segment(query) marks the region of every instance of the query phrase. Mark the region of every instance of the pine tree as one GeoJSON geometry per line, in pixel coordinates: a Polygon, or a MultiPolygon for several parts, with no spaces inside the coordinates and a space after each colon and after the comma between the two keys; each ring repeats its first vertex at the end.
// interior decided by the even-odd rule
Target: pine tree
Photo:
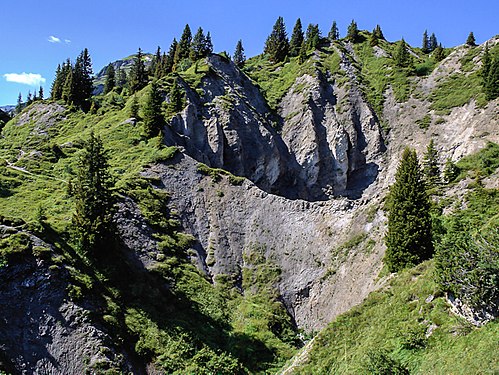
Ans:
{"type": "Polygon", "coordinates": [[[155,77],[156,73],[158,69],[160,70],[161,61],[162,57],[161,53],[161,49],[158,45],[156,52],[153,57],[153,58],[149,67],[149,76],[151,76],[155,77]]]}
{"type": "Polygon", "coordinates": [[[65,80],[62,92],[62,98],[66,104],[72,105],[75,104],[76,97],[75,96],[75,85],[73,70],[71,66],[70,66],[66,76],[66,80],[65,80]]]}
{"type": "Polygon", "coordinates": [[[436,61],[442,61],[445,57],[445,53],[444,49],[440,43],[438,47],[435,50],[432,55],[436,61]]]}
{"type": "Polygon", "coordinates": [[[272,32],[267,39],[265,44],[264,53],[268,55],[270,60],[273,62],[280,62],[285,60],[288,54],[289,50],[289,43],[287,37],[284,21],[282,17],[278,17],[276,23],[274,24],[272,32]]]}
{"type": "Polygon", "coordinates": [[[373,34],[375,34],[377,39],[380,40],[385,40],[385,38],[383,34],[382,30],[379,24],[377,24],[373,32],[373,34]]]}
{"type": "Polygon", "coordinates": [[[331,28],[328,34],[328,39],[332,42],[339,39],[339,29],[338,29],[336,21],[333,21],[331,28]]]}
{"type": "Polygon", "coordinates": [[[408,47],[404,39],[402,39],[397,48],[395,52],[395,57],[394,55],[396,65],[400,67],[406,67],[410,66],[411,62],[411,57],[408,50],[408,47]]]}
{"type": "Polygon", "coordinates": [[[173,114],[179,112],[183,107],[183,94],[178,83],[177,78],[175,78],[174,82],[170,90],[169,95],[168,113],[173,114]]]}
{"type": "Polygon", "coordinates": [[[473,32],[470,32],[468,36],[466,41],[466,45],[473,47],[476,46],[476,41],[473,32]]]}
{"type": "Polygon", "coordinates": [[[429,50],[430,52],[435,50],[438,46],[437,38],[436,37],[434,33],[432,33],[429,39],[429,50]]]}
{"type": "Polygon", "coordinates": [[[115,70],[113,64],[109,64],[106,70],[106,79],[104,87],[104,93],[106,94],[110,92],[114,89],[116,85],[115,74],[115,70]]]}
{"type": "Polygon", "coordinates": [[[387,247],[384,261],[390,271],[395,272],[407,267],[417,264],[424,260],[428,259],[433,255],[432,230],[430,212],[430,203],[415,150],[405,148],[395,176],[395,183],[391,186],[387,202],[388,214],[388,231],[385,238],[387,247]]]}
{"type": "Polygon", "coordinates": [[[114,198],[112,192],[113,183],[109,171],[108,158],[101,139],[92,132],[84,147],[81,155],[78,161],[75,179],[72,183],[70,191],[75,200],[76,207],[72,220],[75,240],[80,251],[84,254],[94,257],[99,256],[99,251],[103,251],[107,246],[112,234],[112,217],[114,210],[114,198]]]}
{"type": "Polygon", "coordinates": [[[485,88],[486,100],[493,100],[499,97],[499,56],[496,56],[493,60],[490,66],[488,74],[486,78],[485,88]]]}
{"type": "Polygon", "coordinates": [[[375,29],[374,28],[372,34],[371,32],[370,41],[370,46],[373,47],[378,45],[379,43],[379,39],[375,29]]]}
{"type": "Polygon", "coordinates": [[[426,182],[429,187],[435,186],[440,180],[440,170],[438,162],[438,152],[435,147],[433,139],[431,139],[429,144],[428,144],[426,152],[423,157],[423,172],[426,182]]]}
{"type": "Polygon", "coordinates": [[[39,100],[43,100],[44,98],[44,91],[42,86],[39,87],[38,98],[39,100]]]}
{"type": "Polygon", "coordinates": [[[23,94],[19,93],[17,101],[17,104],[15,109],[15,113],[18,114],[22,111],[23,107],[23,104],[22,95],[23,94]]]}
{"type": "Polygon", "coordinates": [[[205,56],[205,36],[202,28],[200,27],[199,27],[192,41],[190,49],[190,58],[192,61],[196,61],[200,58],[205,56]]]}
{"type": "Polygon", "coordinates": [[[353,19],[347,29],[347,40],[353,43],[356,43],[360,41],[360,37],[359,32],[357,25],[357,24],[353,19]]]}
{"type": "Polygon", "coordinates": [[[299,52],[302,42],[304,39],[304,35],[300,18],[298,18],[293,29],[292,35],[290,41],[289,48],[289,52],[290,56],[298,56],[299,52]]]}
{"type": "Polygon", "coordinates": [[[175,58],[176,51],[178,47],[178,43],[176,39],[177,38],[174,38],[165,59],[163,66],[164,71],[163,74],[166,75],[172,72],[173,70],[175,58]]]}
{"type": "Polygon", "coordinates": [[[51,87],[51,99],[56,100],[61,99],[62,95],[62,86],[63,82],[61,82],[62,80],[62,71],[61,66],[62,65],[58,64],[55,74],[54,80],[51,87]]]}
{"type": "Polygon", "coordinates": [[[456,164],[449,157],[446,161],[443,172],[444,182],[448,183],[452,182],[458,176],[460,171],[456,164]]]}
{"type": "Polygon", "coordinates": [[[244,49],[242,44],[242,40],[238,40],[235,51],[233,57],[233,61],[240,69],[244,66],[246,59],[245,55],[244,54],[244,49]]]}
{"type": "Polygon", "coordinates": [[[130,87],[131,93],[136,93],[147,85],[147,76],[146,71],[145,64],[143,60],[143,54],[141,48],[139,48],[130,72],[130,87]]]}
{"type": "Polygon", "coordinates": [[[306,41],[302,41],[302,42],[299,53],[299,60],[300,64],[302,64],[306,61],[308,56],[307,53],[307,48],[305,42],[306,41]]]}
{"type": "Polygon", "coordinates": [[[430,47],[428,35],[427,30],[425,30],[423,36],[422,42],[422,46],[421,49],[424,54],[425,52],[425,54],[430,52],[430,47]]]}
{"type": "Polygon", "coordinates": [[[308,50],[315,50],[318,46],[320,42],[321,35],[320,30],[318,24],[309,24],[307,28],[306,37],[306,42],[308,50]]]}
{"type": "Polygon", "coordinates": [[[132,100],[130,106],[130,111],[129,113],[131,118],[139,119],[139,103],[136,95],[135,94],[132,96],[132,100]]]}
{"type": "Polygon", "coordinates": [[[72,74],[73,83],[72,102],[81,108],[86,112],[90,107],[90,102],[93,92],[93,80],[92,75],[93,73],[91,59],[87,48],[85,48],[76,59],[72,74]]]}
{"type": "Polygon", "coordinates": [[[149,138],[156,136],[160,131],[164,123],[164,118],[163,114],[162,109],[163,98],[159,90],[157,82],[153,81],[145,103],[142,112],[143,114],[144,128],[146,136],[149,138]]]}
{"type": "Polygon", "coordinates": [[[28,91],[26,103],[26,105],[30,105],[32,103],[33,99],[31,91],[28,91]]]}
{"type": "Polygon", "coordinates": [[[174,69],[176,69],[181,61],[185,59],[189,58],[190,50],[192,39],[192,34],[190,28],[187,23],[184,30],[176,48],[174,59],[174,69]]]}
{"type": "Polygon", "coordinates": [[[213,52],[213,45],[211,35],[209,31],[206,35],[205,40],[203,51],[203,56],[208,56],[212,54],[213,52]]]}

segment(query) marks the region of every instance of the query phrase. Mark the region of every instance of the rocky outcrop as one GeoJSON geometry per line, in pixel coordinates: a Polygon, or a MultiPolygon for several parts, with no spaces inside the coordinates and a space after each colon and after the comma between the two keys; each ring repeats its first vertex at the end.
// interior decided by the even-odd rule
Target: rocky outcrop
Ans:
{"type": "Polygon", "coordinates": [[[299,78],[280,104],[277,116],[272,114],[258,88],[231,62],[217,55],[206,58],[211,72],[204,78],[202,86],[204,94],[200,96],[186,85],[187,105],[183,111],[173,119],[165,131],[165,143],[183,146],[188,155],[212,167],[224,168],[237,175],[245,176],[265,191],[290,198],[300,198],[308,200],[323,200],[336,195],[362,190],[366,187],[355,180],[355,174],[360,171],[371,177],[362,181],[368,185],[374,180],[377,172],[377,159],[384,148],[378,121],[363,98],[359,89],[352,85],[352,89],[345,91],[330,84],[328,77],[318,71],[315,76],[306,75],[299,78]],[[340,113],[336,107],[338,95],[347,107],[340,113]],[[283,131],[276,131],[281,126],[283,131]]]}

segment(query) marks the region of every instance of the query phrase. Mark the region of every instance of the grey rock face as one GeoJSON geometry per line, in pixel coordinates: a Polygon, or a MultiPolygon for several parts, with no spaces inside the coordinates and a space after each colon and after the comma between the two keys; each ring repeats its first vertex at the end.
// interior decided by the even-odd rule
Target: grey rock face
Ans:
{"type": "Polygon", "coordinates": [[[376,161],[384,147],[378,122],[357,88],[353,88],[347,92],[333,86],[319,70],[315,76],[301,76],[279,105],[278,116],[272,114],[258,88],[230,62],[219,56],[214,55],[207,58],[211,73],[203,81],[204,96],[199,96],[185,85],[188,103],[185,109],[171,121],[165,130],[165,143],[183,146],[188,155],[212,167],[224,168],[237,175],[245,176],[265,191],[291,198],[300,198],[308,200],[323,200],[329,197],[365,188],[357,183],[353,183],[355,172],[367,169],[375,176],[377,168],[376,161]],[[342,114],[336,109],[338,98],[348,101],[347,108],[342,114]],[[306,87],[300,93],[296,87],[306,87]],[[277,131],[277,127],[282,127],[282,132],[277,131]]]}

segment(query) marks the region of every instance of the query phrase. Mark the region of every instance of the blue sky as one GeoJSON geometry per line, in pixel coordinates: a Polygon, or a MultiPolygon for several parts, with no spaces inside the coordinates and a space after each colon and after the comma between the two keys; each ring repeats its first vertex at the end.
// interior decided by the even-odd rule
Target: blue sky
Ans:
{"type": "Polygon", "coordinates": [[[193,32],[200,26],[212,34],[215,52],[226,50],[231,54],[238,40],[242,39],[247,57],[261,53],[265,40],[278,16],[283,16],[289,33],[299,16],[305,29],[308,23],[318,23],[323,33],[327,34],[333,20],[337,21],[343,37],[350,20],[355,19],[360,29],[372,30],[376,24],[380,24],[386,38],[392,42],[403,37],[412,45],[419,46],[425,29],[436,34],[438,41],[447,47],[463,44],[470,30],[474,32],[476,39],[480,43],[499,33],[499,2],[495,0],[437,0],[403,1],[373,0],[341,1],[298,0],[278,1],[266,0],[240,1],[122,0],[29,0],[15,1],[2,1],[2,15],[0,23],[0,105],[15,104],[19,92],[25,97],[29,90],[34,91],[41,83],[48,95],[56,66],[68,57],[74,59],[84,47],[88,47],[95,72],[111,61],[130,55],[140,47],[147,52],[154,52],[158,45],[167,50],[174,36],[178,39],[186,23],[190,25],[193,32]]]}

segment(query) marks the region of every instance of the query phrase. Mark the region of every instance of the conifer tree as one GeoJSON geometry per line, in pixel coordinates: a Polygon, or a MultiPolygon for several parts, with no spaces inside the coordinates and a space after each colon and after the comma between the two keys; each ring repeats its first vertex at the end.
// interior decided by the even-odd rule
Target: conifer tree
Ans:
{"type": "Polygon", "coordinates": [[[176,39],[177,38],[174,38],[165,59],[163,67],[164,71],[163,74],[166,75],[172,72],[173,70],[175,58],[175,54],[178,47],[178,43],[176,39]]]}
{"type": "Polygon", "coordinates": [[[456,164],[449,157],[446,161],[444,168],[443,173],[444,182],[449,183],[453,181],[459,174],[460,171],[456,164]]]}
{"type": "Polygon", "coordinates": [[[373,32],[373,34],[375,34],[377,39],[380,40],[385,40],[382,30],[379,24],[377,24],[373,32]]]}
{"type": "Polygon", "coordinates": [[[144,129],[146,136],[149,138],[156,136],[160,131],[164,123],[164,118],[162,110],[162,106],[163,98],[159,90],[157,82],[153,81],[145,103],[142,112],[143,113],[144,129]]]}
{"type": "Polygon", "coordinates": [[[15,110],[15,113],[18,114],[20,113],[23,107],[22,93],[21,95],[20,91],[18,96],[17,103],[15,110]]]}
{"type": "Polygon", "coordinates": [[[476,46],[476,41],[473,32],[470,32],[468,36],[466,41],[466,45],[473,47],[476,46]]]}
{"type": "Polygon", "coordinates": [[[76,97],[75,96],[75,82],[73,76],[73,70],[71,66],[69,66],[69,69],[66,75],[66,79],[62,90],[62,98],[66,104],[70,104],[71,105],[75,104],[76,97]]]}
{"type": "Polygon", "coordinates": [[[93,73],[91,59],[87,48],[85,48],[77,58],[72,73],[73,87],[73,91],[71,94],[73,103],[86,111],[90,108],[90,102],[93,92],[93,80],[92,75],[93,73]]]}
{"type": "Polygon", "coordinates": [[[426,152],[423,157],[423,172],[427,186],[431,187],[437,184],[440,180],[440,170],[438,162],[438,152],[435,147],[433,139],[431,139],[429,144],[428,144],[426,152]]]}
{"type": "Polygon", "coordinates": [[[159,67],[160,70],[161,61],[162,57],[161,53],[161,49],[158,45],[156,52],[153,57],[153,58],[149,67],[149,76],[153,76],[154,77],[159,67]]]}
{"type": "Polygon", "coordinates": [[[303,64],[307,59],[307,49],[306,45],[305,40],[303,40],[300,48],[299,55],[299,60],[300,64],[303,64]]]}
{"type": "Polygon", "coordinates": [[[434,33],[432,33],[429,39],[429,52],[434,51],[438,46],[437,38],[436,37],[434,33]]]}
{"type": "Polygon", "coordinates": [[[270,60],[273,62],[280,62],[285,60],[288,54],[289,50],[289,44],[285,28],[283,17],[279,17],[274,25],[272,32],[267,39],[265,44],[264,53],[268,55],[270,60]]]}
{"type": "Polygon", "coordinates": [[[205,47],[206,39],[202,28],[200,26],[197,31],[192,40],[190,51],[190,57],[192,61],[196,61],[200,58],[205,56],[205,47]]]}
{"type": "Polygon", "coordinates": [[[119,89],[123,89],[127,84],[127,75],[125,70],[120,67],[118,67],[116,75],[117,79],[116,85],[119,89]]]}
{"type": "Polygon", "coordinates": [[[134,94],[132,97],[132,99],[130,107],[130,117],[132,118],[139,119],[139,103],[136,95],[134,94]]]}
{"type": "Polygon", "coordinates": [[[212,54],[213,52],[213,45],[211,35],[209,31],[206,35],[205,40],[203,51],[203,56],[208,56],[212,54]]]}
{"type": "Polygon", "coordinates": [[[84,147],[81,155],[78,161],[75,179],[71,185],[70,191],[75,200],[76,207],[72,220],[73,229],[78,248],[84,254],[94,257],[99,256],[98,252],[104,250],[107,246],[112,234],[112,217],[114,210],[114,198],[112,192],[113,183],[109,171],[108,158],[101,139],[92,132],[84,147]]]}
{"type": "Polygon", "coordinates": [[[356,43],[360,41],[360,36],[357,24],[353,19],[347,29],[347,40],[353,43],[356,43]]]}
{"type": "Polygon", "coordinates": [[[433,253],[433,249],[430,212],[430,203],[415,150],[405,148],[395,176],[395,183],[391,186],[387,202],[388,214],[388,231],[385,238],[387,247],[384,261],[390,271],[395,272],[418,263],[431,257],[433,253]]]}
{"type": "Polygon", "coordinates": [[[192,39],[192,34],[190,28],[188,24],[186,25],[177,46],[175,51],[174,60],[174,67],[177,67],[180,62],[185,59],[189,58],[190,50],[192,39]]]}
{"type": "Polygon", "coordinates": [[[33,99],[31,92],[32,91],[28,91],[27,97],[26,104],[29,105],[32,103],[33,99]]]}
{"type": "Polygon", "coordinates": [[[411,57],[408,50],[408,47],[404,39],[402,38],[401,42],[399,43],[394,55],[396,65],[400,67],[406,67],[410,66],[411,62],[411,57]]]}
{"type": "Polygon", "coordinates": [[[292,35],[290,41],[289,48],[289,52],[290,56],[298,56],[299,52],[302,42],[304,39],[304,35],[300,18],[298,18],[293,29],[292,35]]]}
{"type": "Polygon", "coordinates": [[[115,70],[113,64],[109,64],[106,70],[106,79],[104,87],[104,93],[106,94],[110,92],[114,89],[116,85],[115,74],[115,70]]]}
{"type": "Polygon", "coordinates": [[[487,100],[493,100],[499,96],[499,56],[496,56],[492,61],[488,70],[487,76],[485,80],[485,92],[487,100]]]}
{"type": "Polygon", "coordinates": [[[235,65],[241,68],[245,65],[246,58],[244,54],[244,49],[242,44],[242,40],[238,40],[233,57],[233,61],[235,65]]]}
{"type": "Polygon", "coordinates": [[[425,54],[430,52],[430,48],[428,35],[427,30],[425,30],[423,36],[422,42],[422,46],[421,49],[424,54],[425,52],[425,54]]]}
{"type": "Polygon", "coordinates": [[[55,74],[54,80],[51,87],[51,97],[54,101],[55,100],[61,99],[62,95],[62,88],[63,82],[61,82],[62,80],[62,71],[61,66],[62,65],[58,64],[55,74]]]}
{"type": "Polygon", "coordinates": [[[131,93],[135,93],[140,90],[147,85],[147,76],[146,71],[145,64],[143,60],[143,54],[141,48],[139,48],[130,72],[130,87],[131,93]]]}
{"type": "Polygon", "coordinates": [[[318,46],[320,42],[321,35],[320,30],[318,24],[309,24],[307,28],[306,37],[306,42],[308,50],[315,50],[318,46]]]}
{"type": "Polygon", "coordinates": [[[178,83],[178,81],[176,77],[170,90],[169,95],[169,101],[168,110],[169,114],[173,114],[179,112],[183,107],[183,94],[178,83]]]}
{"type": "Polygon", "coordinates": [[[436,61],[442,61],[445,57],[445,53],[444,49],[440,43],[438,47],[437,47],[433,53],[433,56],[436,61]]]}
{"type": "Polygon", "coordinates": [[[339,39],[339,29],[338,29],[336,21],[333,21],[331,28],[328,34],[328,39],[332,42],[339,39]]]}
{"type": "Polygon", "coordinates": [[[379,43],[378,35],[377,34],[375,29],[374,28],[372,34],[371,32],[370,41],[370,46],[373,47],[378,45],[379,43]]]}
{"type": "Polygon", "coordinates": [[[38,98],[39,100],[43,100],[44,98],[44,91],[42,86],[39,87],[38,98]]]}

